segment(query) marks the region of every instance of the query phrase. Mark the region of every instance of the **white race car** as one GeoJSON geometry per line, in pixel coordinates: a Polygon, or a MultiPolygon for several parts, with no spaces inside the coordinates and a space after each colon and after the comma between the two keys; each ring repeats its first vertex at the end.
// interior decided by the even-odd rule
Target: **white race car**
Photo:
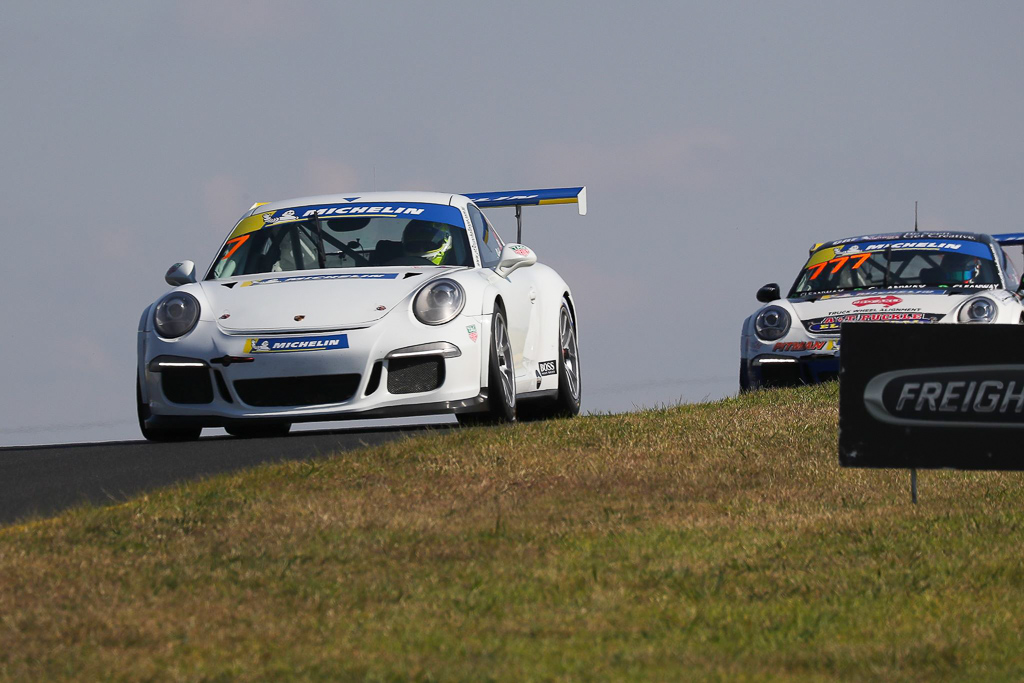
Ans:
{"type": "Polygon", "coordinates": [[[138,330],[137,404],[140,427],[147,440],[197,439],[203,427],[219,426],[238,436],[284,434],[294,422],[454,413],[461,422],[513,421],[519,412],[541,417],[578,414],[581,396],[576,310],[570,288],[553,269],[537,263],[537,254],[519,242],[505,245],[479,207],[515,207],[521,235],[521,206],[577,202],[581,216],[586,212],[585,187],[460,195],[418,192],[392,192],[319,196],[254,205],[232,229],[204,278],[197,283],[193,261],[172,265],[164,279],[175,288],[143,311],[138,330]]]}
{"type": "Polygon", "coordinates": [[[740,389],[815,383],[838,378],[840,326],[845,322],[866,321],[921,323],[997,323],[1018,324],[1024,321],[1021,280],[1002,246],[1024,244],[1024,234],[989,235],[947,232],[912,232],[847,238],[814,245],[786,299],[782,299],[778,283],[767,284],[757,292],[757,299],[766,304],[745,320],[741,334],[740,357],[740,389]]]}

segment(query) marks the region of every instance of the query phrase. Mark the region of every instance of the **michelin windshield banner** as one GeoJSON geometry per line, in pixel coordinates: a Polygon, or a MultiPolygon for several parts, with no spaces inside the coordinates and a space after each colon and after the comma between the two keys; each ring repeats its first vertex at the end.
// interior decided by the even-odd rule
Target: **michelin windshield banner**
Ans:
{"type": "Polygon", "coordinates": [[[841,328],[839,439],[840,464],[847,467],[926,468],[1024,470],[1024,325],[931,325],[888,323],[846,323],[841,328]]]}

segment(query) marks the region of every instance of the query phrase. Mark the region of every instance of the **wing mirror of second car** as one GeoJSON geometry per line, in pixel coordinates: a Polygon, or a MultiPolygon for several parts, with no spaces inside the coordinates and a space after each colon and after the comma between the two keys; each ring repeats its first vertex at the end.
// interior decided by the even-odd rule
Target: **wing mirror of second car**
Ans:
{"type": "Polygon", "coordinates": [[[770,283],[761,287],[757,292],[756,297],[759,302],[768,303],[780,299],[781,295],[779,285],[776,283],[770,283]]]}
{"type": "Polygon", "coordinates": [[[499,261],[494,271],[501,277],[507,277],[510,273],[519,268],[534,265],[537,261],[536,254],[530,249],[524,245],[516,243],[511,243],[504,246],[501,252],[499,261]]]}
{"type": "Polygon", "coordinates": [[[193,261],[187,260],[186,261],[175,263],[168,270],[165,275],[165,280],[169,285],[178,286],[196,282],[195,271],[195,265],[193,261]]]}

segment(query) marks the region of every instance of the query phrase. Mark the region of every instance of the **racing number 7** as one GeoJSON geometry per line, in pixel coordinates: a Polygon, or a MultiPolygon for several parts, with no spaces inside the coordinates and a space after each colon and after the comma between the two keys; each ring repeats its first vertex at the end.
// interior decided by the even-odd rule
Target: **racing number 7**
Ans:
{"type": "Polygon", "coordinates": [[[851,270],[856,270],[870,257],[871,253],[863,253],[854,255],[846,255],[808,267],[808,270],[814,270],[809,280],[815,280],[823,271],[829,265],[834,265],[829,275],[836,274],[844,267],[846,263],[851,261],[855,262],[851,270]]]}
{"type": "Polygon", "coordinates": [[[233,245],[222,258],[221,260],[225,260],[231,257],[235,252],[251,235],[249,233],[236,238],[228,240],[225,244],[226,248],[229,245],[233,245]]]}

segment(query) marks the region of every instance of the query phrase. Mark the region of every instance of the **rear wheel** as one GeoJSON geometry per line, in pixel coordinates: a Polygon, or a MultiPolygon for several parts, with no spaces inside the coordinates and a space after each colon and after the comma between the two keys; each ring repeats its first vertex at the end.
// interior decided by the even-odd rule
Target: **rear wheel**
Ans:
{"type": "Polygon", "coordinates": [[[143,403],[141,393],[141,383],[137,375],[136,389],[137,407],[137,414],[140,430],[145,439],[152,441],[164,442],[169,441],[189,441],[198,439],[201,433],[201,427],[148,427],[145,421],[149,414],[149,408],[143,403]]]}
{"type": "Polygon", "coordinates": [[[559,314],[558,337],[558,383],[557,396],[553,399],[538,400],[530,404],[524,403],[521,412],[525,413],[528,419],[547,419],[559,417],[571,417],[579,414],[581,402],[581,380],[578,345],[575,323],[567,301],[563,299],[559,314]]]}
{"type": "Polygon", "coordinates": [[[581,401],[581,380],[578,345],[575,323],[567,302],[563,299],[560,313],[559,326],[559,345],[560,351],[558,396],[556,400],[556,414],[568,416],[574,416],[579,413],[581,401]]]}
{"type": "Polygon", "coordinates": [[[516,402],[513,357],[504,311],[497,306],[492,317],[489,354],[488,375],[488,404],[486,412],[478,413],[457,414],[458,421],[464,425],[491,424],[506,422],[514,422],[516,418],[516,402]]]}

